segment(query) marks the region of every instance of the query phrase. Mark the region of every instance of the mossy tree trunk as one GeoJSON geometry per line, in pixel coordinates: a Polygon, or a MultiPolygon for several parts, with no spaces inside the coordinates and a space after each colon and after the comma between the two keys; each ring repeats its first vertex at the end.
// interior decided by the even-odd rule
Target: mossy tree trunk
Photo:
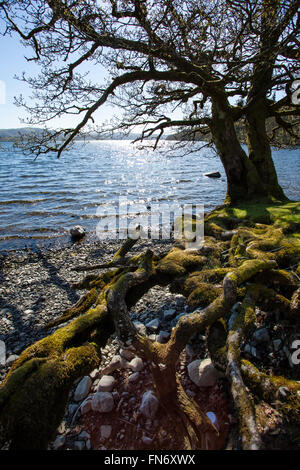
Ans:
{"type": "Polygon", "coordinates": [[[246,121],[247,125],[247,143],[249,151],[249,157],[250,161],[255,167],[264,187],[266,194],[278,200],[285,200],[287,199],[282,189],[279,184],[276,171],[272,157],[272,154],[266,128],[266,120],[268,116],[268,112],[264,100],[259,100],[247,115],[246,121]]]}
{"type": "Polygon", "coordinates": [[[240,143],[237,136],[234,124],[234,120],[231,115],[229,103],[224,97],[224,104],[213,100],[212,112],[211,130],[214,142],[225,170],[227,178],[227,187],[226,202],[234,204],[243,200],[251,200],[265,197],[268,195],[264,188],[264,186],[255,166],[247,156],[240,143]]]}

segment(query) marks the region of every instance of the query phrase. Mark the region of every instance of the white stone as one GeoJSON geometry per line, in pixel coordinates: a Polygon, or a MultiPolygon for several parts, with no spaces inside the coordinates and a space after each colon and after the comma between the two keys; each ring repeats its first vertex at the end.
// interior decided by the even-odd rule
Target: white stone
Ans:
{"type": "Polygon", "coordinates": [[[114,377],[109,375],[104,375],[100,380],[97,387],[97,391],[100,392],[111,392],[113,389],[116,383],[116,381],[114,377]]]}
{"type": "Polygon", "coordinates": [[[187,368],[189,377],[193,383],[200,387],[209,387],[214,385],[220,374],[215,368],[212,363],[211,359],[208,358],[203,360],[196,360],[190,363],[187,368]]]}
{"type": "Polygon", "coordinates": [[[122,363],[122,359],[120,355],[115,355],[107,366],[104,368],[103,373],[107,375],[111,373],[120,368],[121,368],[122,363]]]}
{"type": "Polygon", "coordinates": [[[128,367],[134,372],[139,372],[144,368],[144,364],[141,358],[137,357],[136,357],[129,362],[128,367]]]}
{"type": "Polygon", "coordinates": [[[143,394],[142,401],[140,407],[140,411],[145,417],[150,418],[154,418],[158,410],[159,406],[159,402],[157,398],[154,394],[152,390],[149,390],[143,394]]]}
{"type": "Polygon", "coordinates": [[[91,402],[91,407],[93,411],[97,411],[101,413],[107,413],[113,410],[114,406],[114,402],[113,395],[109,392],[97,392],[93,397],[92,401],[91,402]]]}
{"type": "Polygon", "coordinates": [[[92,385],[92,381],[90,377],[88,376],[84,376],[78,384],[75,391],[74,396],[74,400],[77,402],[83,400],[88,394],[92,385]]]}
{"type": "Polygon", "coordinates": [[[20,357],[17,355],[11,355],[7,358],[6,363],[6,365],[11,365],[14,361],[18,359],[20,357]]]}
{"type": "Polygon", "coordinates": [[[112,430],[112,426],[110,425],[101,425],[100,428],[100,434],[102,439],[108,439],[111,435],[112,430]]]}
{"type": "Polygon", "coordinates": [[[134,321],[133,324],[137,330],[140,335],[146,335],[147,333],[145,325],[141,322],[138,321],[134,321]]]}

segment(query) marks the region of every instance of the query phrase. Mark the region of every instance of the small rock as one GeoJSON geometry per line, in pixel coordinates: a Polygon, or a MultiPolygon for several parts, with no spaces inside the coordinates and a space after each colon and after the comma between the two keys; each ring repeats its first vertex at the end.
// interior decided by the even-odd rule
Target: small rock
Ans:
{"type": "Polygon", "coordinates": [[[93,397],[92,401],[91,402],[91,407],[93,411],[97,411],[101,413],[107,413],[113,410],[114,406],[114,402],[113,395],[109,392],[97,392],[93,397]]]}
{"type": "Polygon", "coordinates": [[[146,327],[150,330],[154,332],[156,332],[159,328],[160,322],[158,318],[156,318],[151,321],[147,323],[146,322],[146,327]]]}
{"type": "Polygon", "coordinates": [[[103,373],[106,375],[108,375],[118,369],[121,368],[122,364],[122,359],[120,355],[114,355],[110,363],[104,368],[103,373]]]}
{"type": "Polygon", "coordinates": [[[152,444],[153,443],[153,439],[151,439],[151,438],[144,435],[143,434],[142,441],[143,444],[148,446],[152,444]]]}
{"type": "Polygon", "coordinates": [[[207,412],[206,411],[206,416],[209,418],[212,423],[216,428],[219,432],[219,426],[220,428],[219,423],[217,417],[214,412],[209,412],[211,411],[207,412]]]}
{"type": "Polygon", "coordinates": [[[191,345],[189,344],[187,344],[185,348],[186,353],[187,357],[189,360],[193,358],[195,354],[195,353],[191,345]]]}
{"type": "Polygon", "coordinates": [[[84,450],[85,446],[85,442],[83,441],[75,441],[74,444],[74,450],[84,450]]]}
{"type": "Polygon", "coordinates": [[[141,358],[137,357],[136,357],[130,361],[128,365],[129,368],[134,372],[139,372],[144,368],[144,364],[141,358]]]}
{"type": "Polygon", "coordinates": [[[85,431],[83,431],[79,434],[78,438],[79,436],[79,439],[86,440],[90,438],[90,434],[85,431]]]}
{"type": "Polygon", "coordinates": [[[273,342],[274,349],[276,352],[280,350],[282,343],[281,339],[277,339],[273,341],[273,342]]]}
{"type": "Polygon", "coordinates": [[[11,355],[7,358],[6,363],[6,365],[11,365],[14,361],[18,359],[20,357],[17,355],[11,355]]]}
{"type": "Polygon", "coordinates": [[[120,349],[120,353],[121,357],[122,357],[128,361],[130,361],[135,357],[135,353],[129,349],[120,349]]]}
{"type": "Polygon", "coordinates": [[[116,381],[114,377],[113,376],[105,375],[100,379],[100,380],[97,387],[97,392],[111,392],[114,387],[116,383],[116,381]]]}
{"type": "Polygon", "coordinates": [[[166,331],[163,330],[162,329],[156,339],[157,342],[161,343],[165,343],[169,340],[170,336],[170,333],[166,331]]]}
{"type": "Polygon", "coordinates": [[[85,230],[82,226],[78,225],[79,226],[74,226],[74,227],[70,229],[70,233],[72,241],[77,241],[81,239],[85,236],[85,230]]]}
{"type": "Polygon", "coordinates": [[[176,314],[176,310],[174,309],[168,309],[163,312],[164,318],[164,320],[168,321],[168,320],[172,319],[175,315],[176,314]]]}
{"type": "Polygon", "coordinates": [[[209,387],[215,385],[216,381],[221,375],[219,371],[217,371],[212,363],[211,359],[208,358],[203,360],[196,360],[190,363],[187,368],[189,377],[193,383],[200,387],[209,387]]]}
{"type": "Polygon", "coordinates": [[[90,374],[91,379],[93,380],[98,376],[99,372],[99,371],[98,369],[94,369],[90,374]]]}
{"type": "Polygon", "coordinates": [[[129,376],[128,382],[131,383],[136,383],[139,379],[140,375],[139,372],[137,372],[133,373],[133,374],[129,376]]]}
{"type": "Polygon", "coordinates": [[[57,450],[63,447],[65,443],[66,439],[66,437],[62,435],[60,436],[58,436],[53,443],[53,445],[52,445],[54,450],[57,450]]]}
{"type": "Polygon", "coordinates": [[[24,311],[24,314],[27,315],[33,314],[35,312],[31,309],[28,309],[24,311]]]}
{"type": "Polygon", "coordinates": [[[77,402],[83,400],[88,394],[92,385],[92,381],[90,377],[88,376],[84,376],[78,384],[75,391],[74,396],[74,400],[77,402]]]}
{"type": "Polygon", "coordinates": [[[143,394],[142,401],[140,407],[140,411],[145,417],[150,418],[154,418],[158,410],[159,406],[159,402],[157,398],[154,394],[152,390],[149,390],[143,394]]]}
{"type": "Polygon", "coordinates": [[[152,334],[148,336],[149,340],[153,342],[155,342],[157,339],[157,335],[156,334],[152,334]]]}
{"type": "Polygon", "coordinates": [[[143,323],[136,321],[133,322],[133,323],[135,327],[140,335],[144,335],[144,337],[147,333],[145,325],[143,323]]]}
{"type": "Polygon", "coordinates": [[[212,178],[220,178],[221,176],[221,174],[217,171],[218,172],[213,172],[204,174],[204,176],[212,178]]]}
{"type": "Polygon", "coordinates": [[[112,426],[110,425],[101,425],[100,428],[100,434],[102,439],[107,439],[111,436],[112,430],[112,426]]]}
{"type": "Polygon", "coordinates": [[[270,340],[269,332],[268,332],[267,328],[259,328],[261,329],[256,330],[253,336],[254,340],[258,343],[262,343],[267,342],[270,340]]]}
{"type": "Polygon", "coordinates": [[[81,414],[83,415],[87,413],[92,410],[91,403],[93,398],[94,397],[90,396],[85,399],[87,400],[84,400],[80,407],[81,414]]]}

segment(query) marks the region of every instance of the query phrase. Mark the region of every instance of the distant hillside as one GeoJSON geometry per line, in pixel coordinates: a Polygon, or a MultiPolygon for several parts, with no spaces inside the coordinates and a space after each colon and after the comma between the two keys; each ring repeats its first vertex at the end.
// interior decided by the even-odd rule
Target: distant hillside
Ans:
{"type": "Polygon", "coordinates": [[[41,133],[43,129],[37,128],[32,128],[24,127],[26,128],[10,129],[0,129],[0,141],[17,141],[19,137],[20,133],[25,134],[37,133],[41,133]]]}
{"type": "MultiPolygon", "coordinates": [[[[281,129],[277,130],[275,134],[275,137],[272,141],[272,145],[280,147],[300,147],[300,124],[294,127],[294,133],[299,137],[295,138],[289,135],[285,130],[281,129]]],[[[237,135],[242,143],[246,143],[246,130],[245,125],[243,121],[236,122],[237,135]]],[[[178,133],[168,136],[166,140],[174,140],[178,141],[183,140],[193,140],[192,135],[188,135],[187,131],[182,131],[178,133]]],[[[198,141],[210,141],[210,134],[205,134],[198,132],[196,132],[194,140],[198,141]]],[[[269,136],[271,136],[273,128],[276,127],[275,118],[271,118],[267,120],[267,128],[269,136]]]]}
{"type": "MultiPolygon", "coordinates": [[[[45,132],[40,128],[35,128],[23,127],[25,128],[11,129],[0,129],[0,142],[17,142],[21,134],[25,135],[29,135],[33,133],[38,134],[45,132]]],[[[110,133],[106,136],[102,135],[100,136],[96,133],[92,133],[86,137],[86,139],[99,140],[133,140],[139,137],[139,134],[132,134],[126,137],[120,133],[114,133],[113,138],[110,133]]],[[[85,137],[79,137],[74,140],[83,140],[85,137]]],[[[155,138],[156,137],[152,137],[151,140],[155,138]]]]}

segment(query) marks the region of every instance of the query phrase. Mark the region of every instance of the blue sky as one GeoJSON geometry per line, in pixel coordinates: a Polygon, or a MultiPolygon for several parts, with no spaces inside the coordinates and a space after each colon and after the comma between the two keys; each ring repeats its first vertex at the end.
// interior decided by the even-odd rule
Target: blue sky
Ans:
{"type": "MultiPolygon", "coordinates": [[[[24,110],[14,105],[14,97],[21,94],[26,98],[30,97],[31,91],[27,84],[14,79],[14,75],[21,75],[23,71],[31,75],[34,75],[39,72],[38,66],[32,62],[26,62],[25,55],[30,56],[30,49],[23,46],[17,37],[1,37],[0,44],[1,69],[0,74],[0,128],[16,128],[23,127],[24,123],[20,122],[20,118],[24,118],[26,114],[24,110]],[[5,87],[5,103],[3,104],[1,99],[3,87],[3,83],[5,87]]],[[[103,120],[110,118],[113,114],[114,110],[111,106],[105,105],[95,114],[96,122],[99,123],[103,120]]],[[[50,127],[61,127],[74,125],[74,118],[66,117],[64,119],[53,121],[50,127]]],[[[99,68],[91,75],[97,76],[98,82],[102,82],[105,75],[105,70],[99,68]]]]}

